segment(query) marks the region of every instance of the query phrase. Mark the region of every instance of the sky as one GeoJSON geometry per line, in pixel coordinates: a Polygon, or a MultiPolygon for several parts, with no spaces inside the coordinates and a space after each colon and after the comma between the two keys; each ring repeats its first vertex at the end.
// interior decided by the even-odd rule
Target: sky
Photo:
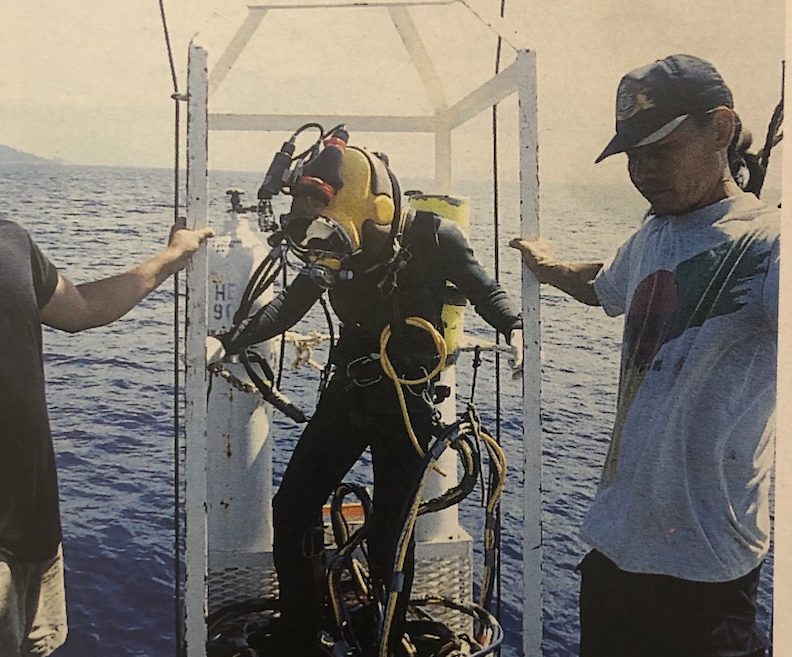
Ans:
{"type": "MultiPolygon", "coordinates": [[[[594,167],[593,160],[613,134],[615,89],[621,76],[629,70],[674,52],[688,52],[712,60],[734,92],[738,112],[760,143],[780,93],[784,34],[784,0],[758,0],[752,4],[734,0],[599,0],[505,0],[509,42],[537,52],[540,180],[625,181],[625,156],[617,156],[594,167]]],[[[0,143],[41,156],[83,164],[172,167],[174,138],[172,84],[157,0],[34,0],[26,3],[0,0],[0,88],[0,143]]],[[[307,113],[345,111],[367,114],[428,114],[432,109],[386,12],[382,8],[358,10],[323,9],[270,11],[233,72],[213,96],[210,111],[307,113]]],[[[459,99],[495,72],[495,35],[461,6],[413,8],[416,23],[444,83],[449,103],[459,99]]],[[[248,12],[239,0],[164,0],[180,90],[185,91],[187,48],[192,38],[207,48],[210,68],[248,12]]],[[[214,132],[210,144],[210,167],[257,171],[265,168],[284,135],[214,132]]],[[[355,135],[360,144],[388,152],[397,170],[426,176],[432,172],[431,141],[423,135],[355,135]]],[[[454,175],[464,178],[486,175],[490,166],[491,120],[488,113],[469,123],[455,138],[454,175]]],[[[504,176],[516,176],[516,103],[505,100],[498,115],[504,176]]],[[[481,16],[497,14],[500,0],[468,0],[481,16]]],[[[514,60],[513,49],[504,45],[501,68],[514,60]]],[[[769,185],[778,180],[780,166],[771,166],[769,185]]]]}

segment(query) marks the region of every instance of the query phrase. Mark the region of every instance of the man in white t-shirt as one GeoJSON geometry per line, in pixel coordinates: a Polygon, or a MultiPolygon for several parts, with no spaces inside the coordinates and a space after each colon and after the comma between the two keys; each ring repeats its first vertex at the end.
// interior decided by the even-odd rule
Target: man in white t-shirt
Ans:
{"type": "Polygon", "coordinates": [[[625,151],[631,181],[652,206],[645,221],[608,262],[573,263],[556,261],[544,248],[517,238],[511,242],[540,282],[549,283],[585,303],[600,306],[611,316],[625,314],[617,411],[609,449],[597,493],[582,526],[581,536],[593,548],[580,565],[581,657],[762,657],[767,643],[756,627],[756,588],[762,561],[770,546],[769,495],[774,449],[779,248],[779,214],[736,184],[740,125],[729,89],[711,63],[689,55],[672,55],[626,74],[619,84],[616,105],[616,134],[597,160],[625,151]]]}

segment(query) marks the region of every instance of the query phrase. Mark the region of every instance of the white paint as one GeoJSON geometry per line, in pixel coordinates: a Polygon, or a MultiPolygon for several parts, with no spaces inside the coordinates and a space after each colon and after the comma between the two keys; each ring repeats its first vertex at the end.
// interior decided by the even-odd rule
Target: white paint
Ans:
{"type": "Polygon", "coordinates": [[[389,13],[392,21],[400,36],[415,67],[418,72],[431,103],[435,113],[442,113],[447,107],[447,101],[441,80],[407,8],[403,7],[391,7],[389,13]]]}
{"type": "Polygon", "coordinates": [[[257,11],[273,9],[328,9],[351,8],[359,9],[389,7],[432,6],[449,5],[461,0],[386,0],[358,1],[339,0],[302,3],[295,3],[290,0],[281,0],[281,2],[276,2],[260,5],[252,5],[248,7],[252,11],[257,11]]]}
{"type": "MultiPolygon", "coordinates": [[[[206,396],[207,376],[205,351],[207,294],[207,261],[206,248],[202,247],[193,257],[187,271],[188,296],[187,300],[185,400],[185,426],[186,446],[185,459],[186,491],[185,495],[186,523],[185,641],[188,657],[205,657],[207,597],[207,521],[206,510],[207,488],[206,396]]],[[[206,52],[201,48],[191,44],[188,57],[187,194],[187,218],[189,227],[200,228],[207,226],[207,147],[208,141],[206,52]]]]}
{"type": "Polygon", "coordinates": [[[278,131],[291,132],[301,125],[310,121],[315,121],[323,125],[336,125],[341,122],[354,127],[357,132],[419,132],[430,133],[435,131],[436,119],[432,116],[401,116],[341,115],[314,114],[308,115],[214,113],[210,115],[210,129],[214,131],[230,130],[245,131],[278,131]]]}
{"type": "Polygon", "coordinates": [[[258,28],[266,14],[266,11],[250,11],[247,15],[243,23],[213,68],[208,81],[208,95],[211,96],[224,80],[238,58],[258,28]]]}
{"type": "Polygon", "coordinates": [[[517,84],[518,72],[517,63],[515,62],[459,101],[447,111],[447,116],[444,118],[452,128],[459,126],[496,104],[513,93],[517,84]]]}
{"type": "MultiPolygon", "coordinates": [[[[540,657],[542,653],[542,522],[541,518],[542,502],[541,371],[541,349],[539,290],[539,283],[528,270],[524,268],[522,284],[524,340],[523,392],[523,442],[524,446],[523,529],[523,648],[525,657],[540,657]]],[[[519,103],[520,153],[520,200],[521,238],[534,239],[539,237],[538,141],[537,118],[536,59],[534,51],[519,51],[516,62],[519,103]]]]}

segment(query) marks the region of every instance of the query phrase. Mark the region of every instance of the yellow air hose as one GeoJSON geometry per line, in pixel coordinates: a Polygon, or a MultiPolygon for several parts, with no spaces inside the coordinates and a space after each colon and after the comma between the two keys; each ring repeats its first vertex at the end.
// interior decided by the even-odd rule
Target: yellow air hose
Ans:
{"type": "MultiPolygon", "coordinates": [[[[436,367],[424,377],[417,379],[402,379],[396,373],[387,354],[386,348],[391,335],[391,326],[385,326],[380,337],[380,361],[384,372],[394,383],[407,432],[416,452],[423,458],[424,452],[414,432],[407,409],[402,386],[426,383],[435,377],[451,363],[456,356],[459,340],[463,330],[463,319],[466,300],[460,301],[458,291],[453,300],[449,297],[455,289],[452,284],[447,283],[448,298],[442,309],[442,319],[444,330],[442,335],[428,320],[413,315],[405,320],[405,324],[425,330],[433,339],[440,361],[436,367]]],[[[469,232],[470,216],[470,200],[465,197],[445,195],[416,193],[410,195],[409,206],[416,211],[432,212],[453,221],[466,236],[469,232]]],[[[433,469],[442,475],[441,470],[435,465],[433,469]]]]}
{"type": "MultiPolygon", "coordinates": [[[[415,379],[405,379],[398,376],[387,354],[387,345],[392,333],[390,325],[384,328],[380,337],[380,361],[382,369],[394,384],[408,435],[417,453],[423,458],[425,455],[411,424],[402,386],[426,383],[436,377],[447,365],[453,364],[453,358],[449,361],[449,353],[456,354],[460,337],[462,333],[465,302],[451,284],[447,282],[447,299],[441,312],[445,335],[441,335],[433,325],[424,318],[413,316],[404,319],[407,325],[422,329],[432,337],[439,356],[439,362],[435,368],[423,377],[415,379]]],[[[466,236],[469,231],[470,202],[467,198],[442,195],[428,195],[418,194],[410,196],[410,205],[413,209],[432,212],[452,220],[466,236]]],[[[506,466],[504,453],[495,440],[478,426],[466,423],[462,430],[478,435],[485,443],[496,470],[496,485],[488,505],[488,513],[493,514],[502,491],[506,466]]],[[[409,511],[408,518],[398,545],[395,563],[397,572],[402,572],[406,558],[409,544],[408,536],[412,533],[421,502],[421,495],[430,469],[443,474],[438,468],[434,457],[431,466],[424,471],[418,494],[409,511]]],[[[386,657],[389,631],[393,624],[398,590],[391,590],[386,601],[379,657],[386,657]]],[[[494,546],[494,532],[490,531],[485,534],[485,548],[491,550],[494,546]]],[[[493,575],[485,568],[485,584],[489,583],[493,575]]]]}
{"type": "Polygon", "coordinates": [[[445,365],[447,354],[447,347],[442,335],[437,330],[427,319],[411,315],[404,320],[407,325],[422,329],[432,337],[440,360],[437,366],[430,372],[422,377],[414,379],[400,378],[392,364],[387,353],[387,346],[392,334],[391,326],[387,325],[383,328],[380,338],[380,360],[381,366],[386,375],[393,381],[407,432],[412,443],[418,454],[423,458],[425,454],[414,432],[410,419],[402,386],[407,385],[415,385],[429,382],[442,371],[445,365]]]}
{"type": "MultiPolygon", "coordinates": [[[[421,500],[421,493],[425,487],[429,472],[431,468],[425,468],[418,486],[418,493],[413,500],[407,516],[407,520],[400,536],[395,557],[395,573],[402,573],[409,548],[409,537],[413,531],[421,500]]],[[[389,592],[387,597],[378,653],[378,657],[388,657],[388,640],[390,631],[393,625],[397,601],[401,588],[393,587],[389,592]]],[[[436,462],[436,457],[431,460],[436,462]]]]}
{"type": "MultiPolygon", "coordinates": [[[[475,416],[472,420],[460,422],[458,426],[459,433],[473,436],[484,443],[495,471],[495,479],[486,507],[488,521],[484,536],[484,544],[485,554],[492,554],[495,549],[495,534],[491,523],[494,521],[494,515],[502,494],[506,473],[506,456],[504,450],[490,434],[482,428],[475,416]]],[[[394,573],[403,573],[409,546],[409,536],[412,534],[422,501],[422,495],[430,470],[434,468],[439,455],[436,451],[431,460],[431,466],[424,469],[400,536],[397,545],[394,567],[394,573]]],[[[389,592],[386,602],[378,657],[387,657],[388,638],[394,622],[397,601],[400,590],[395,587],[389,592]]],[[[483,598],[492,584],[494,574],[493,569],[494,564],[485,559],[481,588],[483,598]]],[[[492,637],[479,637],[488,643],[492,637]]]]}

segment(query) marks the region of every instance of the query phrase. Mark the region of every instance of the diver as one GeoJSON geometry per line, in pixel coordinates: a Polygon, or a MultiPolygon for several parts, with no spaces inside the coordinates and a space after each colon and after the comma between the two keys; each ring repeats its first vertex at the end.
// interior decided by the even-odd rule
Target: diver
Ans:
{"type": "MultiPolygon", "coordinates": [[[[407,325],[405,318],[420,318],[442,333],[441,311],[448,280],[458,288],[486,321],[504,335],[512,349],[510,364],[518,371],[522,364],[522,322],[501,286],[487,274],[460,230],[449,220],[428,212],[401,211],[401,189],[384,156],[347,144],[348,133],[339,129],[325,139],[323,149],[291,185],[292,203],[289,213],[280,218],[287,245],[306,264],[294,280],[236,331],[230,332],[208,346],[210,362],[281,334],[302,318],[326,290],[340,324],[339,339],[329,355],[334,371],[295,448],[273,502],[274,558],[279,580],[281,616],[278,634],[284,655],[324,654],[317,647],[317,634],[323,625],[321,579],[323,540],[321,513],[323,504],[367,447],[371,451],[374,479],[372,524],[368,541],[371,575],[390,589],[397,541],[422,459],[409,438],[394,383],[385,375],[380,360],[380,339],[385,326],[393,331],[386,352],[400,378],[420,379],[432,371],[437,362],[437,347],[426,330],[407,325]]],[[[405,388],[404,399],[412,428],[423,450],[427,449],[436,420],[436,377],[405,388]]],[[[412,538],[389,646],[399,655],[405,614],[412,584],[414,543],[412,538]]]]}

